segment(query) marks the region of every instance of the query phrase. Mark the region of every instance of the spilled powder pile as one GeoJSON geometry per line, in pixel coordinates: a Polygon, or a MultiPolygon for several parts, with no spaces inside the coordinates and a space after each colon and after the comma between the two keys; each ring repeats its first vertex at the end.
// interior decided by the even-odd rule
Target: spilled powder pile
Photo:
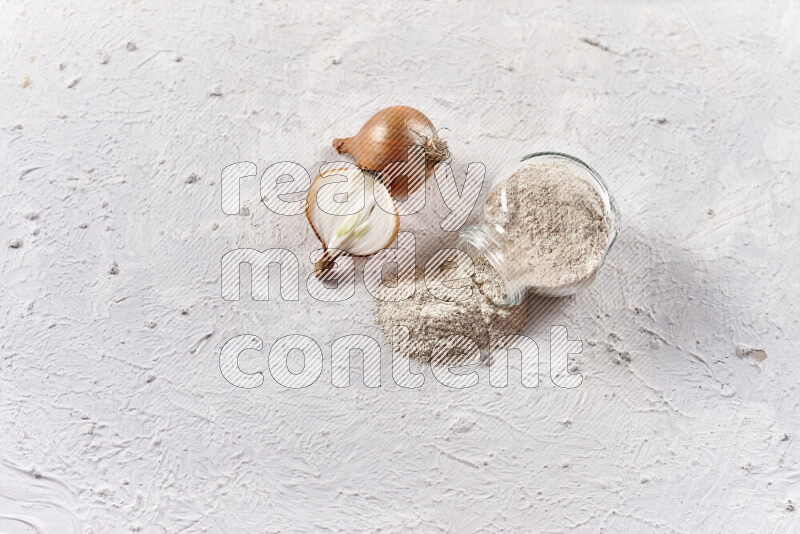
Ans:
{"type": "Polygon", "coordinates": [[[610,229],[609,217],[602,199],[597,191],[579,175],[577,170],[562,161],[531,162],[520,168],[503,183],[494,188],[487,199],[484,210],[487,222],[502,225],[509,239],[520,252],[522,265],[530,276],[530,283],[541,288],[556,288],[583,281],[593,276],[601,264],[605,251],[610,229]]]}
{"type": "MultiPolygon", "coordinates": [[[[386,337],[387,342],[392,343],[392,326],[405,326],[409,328],[411,347],[405,355],[424,361],[430,361],[432,348],[439,339],[452,335],[459,334],[472,338],[483,353],[489,353],[491,341],[505,335],[516,334],[526,325],[526,307],[502,308],[494,305],[480,290],[480,285],[476,283],[474,278],[463,282],[472,288],[472,297],[464,301],[448,302],[437,299],[426,288],[423,269],[418,268],[416,272],[416,290],[413,298],[403,301],[377,301],[375,313],[377,322],[386,337]]],[[[388,277],[388,285],[393,285],[396,280],[388,277]]],[[[490,272],[481,274],[485,278],[494,275],[490,272]]],[[[451,354],[456,359],[459,354],[451,354]]]]}

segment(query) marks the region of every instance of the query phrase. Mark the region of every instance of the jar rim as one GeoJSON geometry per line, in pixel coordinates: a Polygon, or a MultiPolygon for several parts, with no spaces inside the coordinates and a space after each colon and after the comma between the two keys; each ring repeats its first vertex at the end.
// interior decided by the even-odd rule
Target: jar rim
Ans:
{"type": "Polygon", "coordinates": [[[503,281],[505,288],[504,300],[499,302],[489,297],[494,304],[503,307],[513,307],[522,303],[524,296],[524,290],[514,283],[515,276],[510,267],[497,251],[501,250],[499,238],[492,235],[485,225],[469,225],[462,230],[459,235],[457,246],[466,252],[475,261],[471,253],[470,248],[487,260],[491,266],[496,271],[503,281]]]}

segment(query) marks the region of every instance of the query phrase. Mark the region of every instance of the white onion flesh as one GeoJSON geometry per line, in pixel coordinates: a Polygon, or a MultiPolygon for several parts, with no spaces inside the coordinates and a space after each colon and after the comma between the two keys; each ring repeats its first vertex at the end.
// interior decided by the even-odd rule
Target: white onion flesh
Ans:
{"type": "Polygon", "coordinates": [[[309,221],[326,249],[335,249],[344,250],[355,256],[369,255],[390,245],[396,236],[399,225],[399,216],[387,188],[370,174],[355,168],[325,171],[316,178],[309,191],[307,213],[309,221]],[[392,208],[391,213],[384,210],[387,206],[392,208]]]}

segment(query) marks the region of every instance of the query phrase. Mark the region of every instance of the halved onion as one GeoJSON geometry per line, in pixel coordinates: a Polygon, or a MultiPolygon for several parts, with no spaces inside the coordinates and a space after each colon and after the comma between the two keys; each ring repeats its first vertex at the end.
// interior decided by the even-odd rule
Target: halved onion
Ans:
{"type": "Polygon", "coordinates": [[[307,194],[306,216],[312,228],[326,250],[331,249],[343,250],[353,256],[367,256],[390,245],[396,237],[399,230],[399,215],[393,200],[386,187],[371,174],[356,168],[340,168],[326,171],[316,177],[307,194]],[[353,214],[354,208],[359,210],[353,214]]]}

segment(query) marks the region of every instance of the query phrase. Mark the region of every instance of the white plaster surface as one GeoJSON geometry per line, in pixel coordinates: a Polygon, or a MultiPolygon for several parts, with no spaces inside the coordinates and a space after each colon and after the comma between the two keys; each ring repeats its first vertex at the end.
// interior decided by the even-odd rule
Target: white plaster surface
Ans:
{"type": "MultiPolygon", "coordinates": [[[[775,532],[800,532],[800,428],[797,367],[800,205],[800,5],[796,2],[239,2],[1,0],[0,213],[0,533],[204,532],[775,532]],[[439,128],[447,128],[458,175],[470,161],[484,162],[491,176],[526,152],[551,148],[583,157],[606,178],[624,213],[623,231],[597,283],[576,298],[532,306],[541,312],[525,328],[543,352],[540,387],[492,389],[482,367],[479,386],[458,392],[437,384],[427,369],[425,386],[409,391],[394,384],[385,344],[381,389],[367,389],[355,373],[347,390],[330,385],[330,344],[344,333],[380,336],[372,318],[373,302],[362,286],[348,303],[323,305],[302,292],[299,302],[224,301],[220,295],[220,257],[235,247],[284,247],[296,252],[305,278],[316,241],[304,219],[272,216],[260,201],[257,178],[241,184],[248,216],[226,216],[220,210],[219,172],[230,163],[292,160],[307,165],[336,158],[330,140],[353,134],[374,111],[399,102],[422,109],[439,128]],[[222,379],[218,356],[224,342],[240,333],[260,336],[266,349],[242,354],[245,372],[266,371],[268,349],[281,335],[306,333],[324,349],[325,365],[320,381],[305,390],[286,390],[268,376],[261,388],[238,390],[222,379]],[[573,359],[584,379],[579,389],[559,389],[548,379],[548,325],[564,324],[585,349],[573,359]],[[737,344],[765,350],[765,361],[736,355],[737,344]]],[[[435,223],[447,212],[432,186],[428,209],[402,223],[425,247],[450,242],[435,223]]]]}

